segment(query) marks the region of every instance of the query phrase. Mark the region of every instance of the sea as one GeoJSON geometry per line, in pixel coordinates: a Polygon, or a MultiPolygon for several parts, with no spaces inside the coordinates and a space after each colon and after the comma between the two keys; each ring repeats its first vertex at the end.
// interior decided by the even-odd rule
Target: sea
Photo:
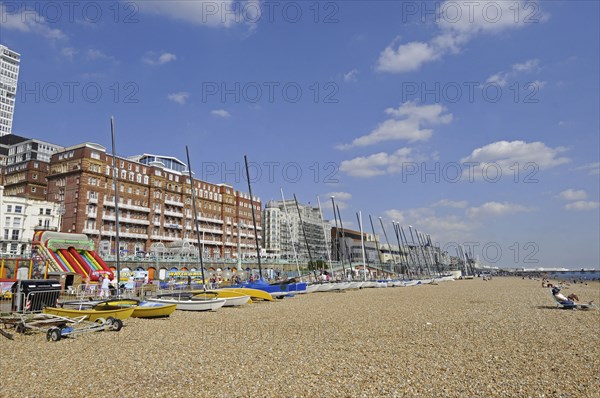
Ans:
{"type": "Polygon", "coordinates": [[[600,280],[600,270],[587,270],[583,271],[551,271],[545,272],[549,278],[553,279],[570,280],[600,280]]]}

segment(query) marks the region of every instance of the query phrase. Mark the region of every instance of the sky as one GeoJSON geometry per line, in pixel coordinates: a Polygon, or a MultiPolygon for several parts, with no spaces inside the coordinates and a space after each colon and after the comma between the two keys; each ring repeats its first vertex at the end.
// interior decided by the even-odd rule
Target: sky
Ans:
{"type": "Polygon", "coordinates": [[[330,196],[335,196],[346,228],[359,228],[356,213],[361,210],[364,230],[371,231],[368,215],[374,217],[376,233],[382,234],[377,218],[381,216],[390,237],[392,220],[426,233],[454,256],[456,243],[464,245],[484,264],[502,267],[599,267],[600,233],[599,3],[594,1],[297,1],[222,1],[0,2],[0,43],[22,54],[13,133],[67,146],[90,141],[110,148],[110,116],[115,116],[117,155],[126,156],[150,152],[185,159],[185,145],[189,146],[195,176],[247,191],[243,159],[248,156],[254,193],[264,201],[296,195],[299,201],[316,205],[318,195],[326,218],[332,219],[330,196]]]}

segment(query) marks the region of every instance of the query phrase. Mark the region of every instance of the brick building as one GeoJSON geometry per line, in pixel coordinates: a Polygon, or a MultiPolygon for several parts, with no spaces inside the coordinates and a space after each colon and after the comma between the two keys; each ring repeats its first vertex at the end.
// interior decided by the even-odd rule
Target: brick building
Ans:
{"type": "Polygon", "coordinates": [[[50,168],[49,164],[52,154],[64,148],[60,146],[39,140],[22,137],[11,134],[0,137],[0,184],[5,186],[5,195],[37,200],[45,200],[47,183],[46,178],[50,168]]]}
{"type": "MultiPolygon", "coordinates": [[[[119,193],[120,250],[129,254],[152,252],[156,244],[173,245],[181,242],[197,246],[197,238],[194,232],[190,184],[186,164],[173,157],[146,155],[129,158],[116,157],[119,193]]],[[[53,155],[50,162],[47,199],[62,204],[65,210],[61,226],[61,232],[84,233],[94,240],[98,248],[114,253],[116,232],[115,203],[112,157],[103,146],[90,142],[69,147],[53,155]]],[[[214,184],[194,179],[201,243],[206,257],[233,258],[237,256],[238,232],[242,250],[250,252],[255,246],[249,195],[224,184],[214,184]]],[[[255,197],[253,202],[257,213],[257,224],[259,240],[261,239],[261,200],[255,197]]]]}

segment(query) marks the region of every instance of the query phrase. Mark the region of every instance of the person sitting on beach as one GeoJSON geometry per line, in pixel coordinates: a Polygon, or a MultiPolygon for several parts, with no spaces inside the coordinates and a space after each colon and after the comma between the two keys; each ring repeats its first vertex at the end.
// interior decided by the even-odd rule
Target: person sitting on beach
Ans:
{"type": "Polygon", "coordinates": [[[569,306],[577,305],[579,301],[578,295],[574,294],[570,294],[570,295],[566,297],[559,291],[562,290],[558,287],[554,287],[552,290],[553,295],[561,304],[569,306]]]}

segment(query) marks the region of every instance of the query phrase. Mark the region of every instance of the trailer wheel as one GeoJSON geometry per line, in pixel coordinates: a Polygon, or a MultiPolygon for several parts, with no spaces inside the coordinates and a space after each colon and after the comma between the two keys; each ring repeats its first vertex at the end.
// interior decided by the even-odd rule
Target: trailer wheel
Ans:
{"type": "Polygon", "coordinates": [[[61,331],[59,328],[55,327],[48,330],[46,338],[47,338],[47,341],[53,341],[55,342],[60,340],[61,338],[61,331]]]}
{"type": "Polygon", "coordinates": [[[121,330],[123,326],[123,323],[121,319],[109,317],[108,320],[109,329],[113,331],[117,331],[117,332],[121,330]]]}
{"type": "Polygon", "coordinates": [[[20,333],[21,334],[25,333],[26,329],[26,328],[25,324],[21,323],[20,323],[18,324],[17,324],[15,329],[16,333],[20,333]]]}
{"type": "MultiPolygon", "coordinates": [[[[100,317],[98,318],[94,321],[94,322],[98,324],[104,325],[107,321],[106,319],[100,317]]],[[[108,319],[110,319],[109,317],[108,319]]]]}

